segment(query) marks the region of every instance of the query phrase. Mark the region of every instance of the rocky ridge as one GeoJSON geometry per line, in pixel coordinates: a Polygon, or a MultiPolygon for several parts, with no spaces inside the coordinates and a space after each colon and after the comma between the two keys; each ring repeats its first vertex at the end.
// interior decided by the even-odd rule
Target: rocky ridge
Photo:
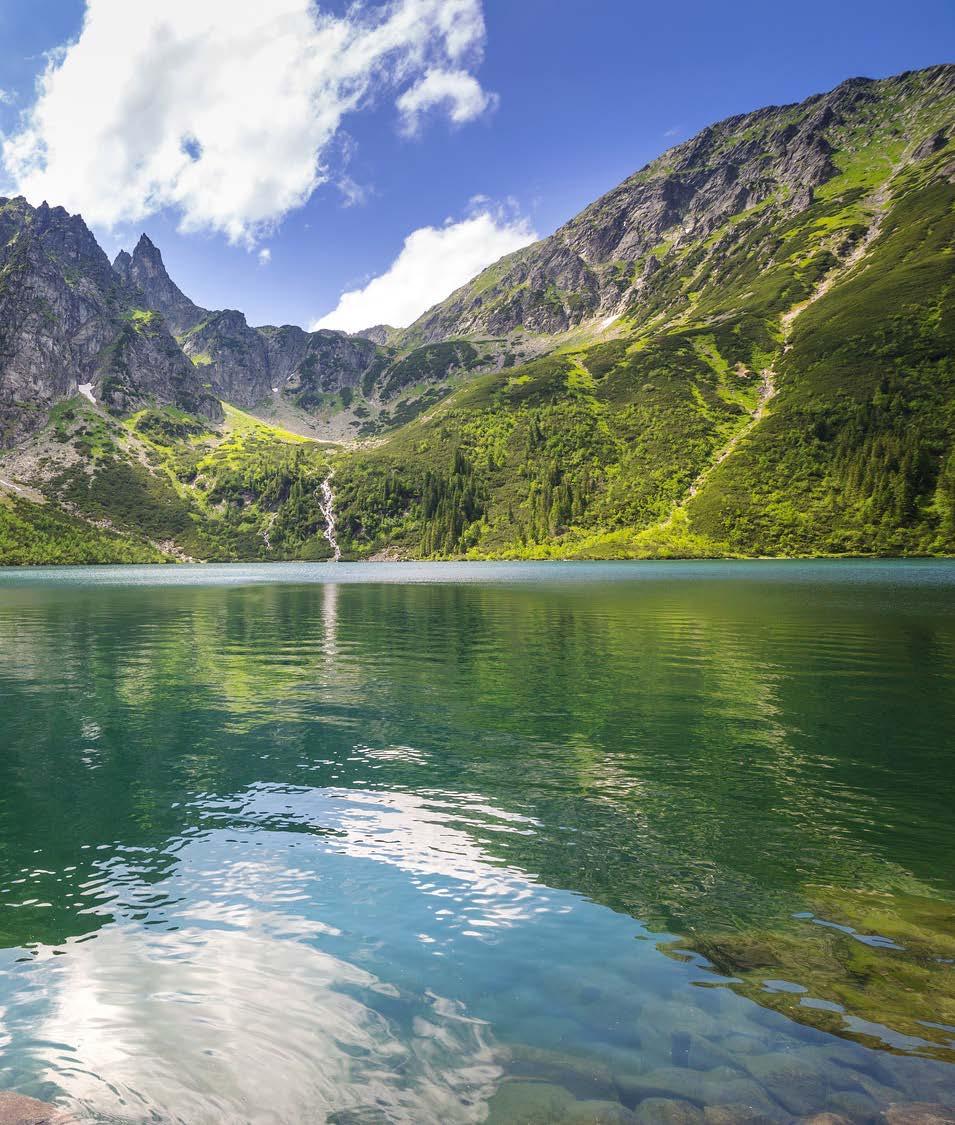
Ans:
{"type": "Polygon", "coordinates": [[[20,197],[0,200],[0,445],[8,445],[41,426],[54,402],[78,393],[79,387],[112,409],[126,413],[149,401],[173,404],[211,418],[219,417],[219,404],[196,383],[193,369],[161,318],[142,308],[137,294],[116,275],[82,218],[45,203],[35,208],[20,197]]]}
{"type": "Polygon", "coordinates": [[[276,394],[285,393],[307,409],[321,400],[321,395],[333,395],[345,388],[354,388],[380,355],[373,340],[330,331],[309,333],[295,325],[252,327],[240,310],[211,311],[198,306],[185,295],[168,275],[160,251],[144,233],[132,253],[121,251],[112,267],[126,284],[139,290],[147,307],[159,313],[174,332],[183,349],[213,393],[242,407],[252,407],[276,394]]]}
{"type": "MultiPolygon", "coordinates": [[[[403,343],[434,341],[460,335],[504,335],[517,331],[558,334],[595,318],[637,315],[654,276],[680,264],[680,249],[713,237],[742,213],[771,204],[778,219],[797,215],[811,207],[818,189],[839,173],[838,154],[868,142],[873,124],[884,118],[888,104],[898,109],[897,134],[916,134],[919,115],[943,106],[955,90],[955,67],[943,65],[882,80],[855,78],[799,104],[769,107],[721,121],[668,151],[588,207],[549,237],[500,260],[425,314],[400,336],[403,343]]],[[[908,155],[916,161],[928,154],[919,148],[908,155]]],[[[944,144],[944,136],[922,144],[944,144]]]]}

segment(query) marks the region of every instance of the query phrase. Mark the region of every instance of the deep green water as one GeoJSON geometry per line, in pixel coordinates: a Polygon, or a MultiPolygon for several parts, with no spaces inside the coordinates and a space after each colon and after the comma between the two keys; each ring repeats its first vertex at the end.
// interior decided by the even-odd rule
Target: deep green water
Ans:
{"type": "Polygon", "coordinates": [[[774,1121],[828,1109],[865,1122],[891,1101],[955,1102],[955,565],[948,563],[794,563],[366,565],[11,570],[0,574],[0,1087],[59,1102],[81,1121],[220,1123],[554,1121],[654,1121],[660,1098],[754,1106],[774,1121]]]}

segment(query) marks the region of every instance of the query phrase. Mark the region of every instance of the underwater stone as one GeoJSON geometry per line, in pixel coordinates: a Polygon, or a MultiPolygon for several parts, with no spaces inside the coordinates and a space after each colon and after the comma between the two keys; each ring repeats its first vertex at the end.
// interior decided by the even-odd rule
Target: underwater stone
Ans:
{"type": "Polygon", "coordinates": [[[690,1065],[689,1059],[691,1042],[691,1038],[688,1032],[682,1031],[677,1031],[672,1033],[671,1038],[671,1061],[674,1066],[687,1067],[690,1065]]]}
{"type": "Polygon", "coordinates": [[[766,1042],[764,1037],[742,1033],[736,1033],[720,1040],[720,1047],[733,1056],[762,1054],[766,1052],[766,1042]]]}
{"type": "Polygon", "coordinates": [[[704,1119],[705,1125],[776,1125],[778,1118],[763,1112],[745,1104],[729,1104],[721,1106],[707,1106],[704,1110],[704,1119]]]}
{"type": "Polygon", "coordinates": [[[651,1098],[641,1102],[634,1113],[634,1118],[638,1125],[702,1125],[704,1120],[702,1112],[690,1102],[660,1098],[651,1098]]]}
{"type": "Polygon", "coordinates": [[[602,1063],[588,1058],[517,1043],[511,1049],[510,1072],[518,1077],[555,1084],[570,1092],[575,1098],[615,1101],[617,1092],[616,1085],[608,1067],[602,1063]]]}
{"type": "Polygon", "coordinates": [[[687,1069],[675,1067],[661,1067],[640,1075],[617,1075],[617,1083],[626,1102],[636,1104],[652,1098],[667,1098],[690,1101],[701,1105],[705,1102],[703,1073],[687,1069]]]}
{"type": "Polygon", "coordinates": [[[817,1112],[828,1099],[830,1088],[827,1078],[796,1053],[790,1052],[746,1057],[744,1064],[749,1073],[785,1108],[793,1114],[804,1115],[817,1112]]]}
{"type": "Polygon", "coordinates": [[[0,1092],[0,1125],[67,1125],[67,1119],[54,1106],[26,1096],[10,1092],[0,1092]]]}
{"type": "Polygon", "coordinates": [[[549,1083],[522,1081],[505,1081],[489,1100],[487,1125],[551,1125],[555,1122],[562,1121],[575,1100],[566,1089],[549,1083]]]}
{"type": "MultiPolygon", "coordinates": [[[[709,1070],[719,1067],[728,1067],[735,1070],[743,1070],[743,1063],[730,1052],[702,1037],[694,1035],[687,1034],[687,1044],[686,1065],[695,1070],[709,1070]]],[[[758,1053],[762,1053],[761,1046],[758,1053]]]]}
{"type": "Polygon", "coordinates": [[[705,1105],[717,1106],[730,1104],[743,1105],[754,1111],[771,1114],[778,1110],[777,1106],[762,1087],[753,1081],[725,1068],[717,1068],[704,1075],[703,1100],[705,1105]]]}
{"type": "Polygon", "coordinates": [[[669,1001],[670,1002],[655,1002],[645,1005],[640,1014],[639,1024],[649,1026],[659,1033],[678,1032],[692,1032],[704,1036],[718,1036],[720,1028],[715,1017],[694,1004],[669,1001]]]}
{"type": "Polygon", "coordinates": [[[891,1104],[885,1114],[886,1125],[955,1125],[955,1106],[947,1106],[931,1103],[891,1104]]]}
{"type": "Polygon", "coordinates": [[[634,1125],[636,1119],[633,1114],[617,1101],[588,1100],[575,1102],[561,1120],[561,1125],[634,1125]]]}
{"type": "Polygon", "coordinates": [[[867,1094],[856,1091],[840,1091],[830,1096],[828,1104],[833,1111],[843,1113],[853,1121],[867,1125],[871,1122],[882,1122],[882,1115],[877,1105],[867,1094]]]}

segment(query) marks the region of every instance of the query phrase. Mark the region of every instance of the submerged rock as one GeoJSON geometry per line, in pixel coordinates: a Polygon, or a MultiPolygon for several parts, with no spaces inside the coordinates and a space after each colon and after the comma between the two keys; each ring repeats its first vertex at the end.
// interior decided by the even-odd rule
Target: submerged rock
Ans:
{"type": "Polygon", "coordinates": [[[598,1100],[576,1101],[563,1118],[561,1125],[634,1125],[638,1119],[619,1102],[598,1100]]]}
{"type": "Polygon", "coordinates": [[[699,1108],[706,1106],[741,1105],[755,1112],[773,1114],[777,1108],[758,1083],[734,1070],[723,1066],[704,1072],[676,1067],[663,1067],[638,1075],[617,1075],[617,1083],[624,1101],[634,1105],[656,1098],[692,1103],[699,1108]]]}
{"type": "Polygon", "coordinates": [[[512,1047],[509,1069],[513,1076],[557,1085],[580,1100],[616,1101],[617,1089],[609,1068],[601,1062],[583,1057],[521,1044],[512,1047]]]}
{"type": "Polygon", "coordinates": [[[786,1109],[793,1114],[804,1115],[819,1111],[826,1102],[830,1089],[827,1079],[818,1069],[793,1052],[785,1053],[780,1052],[763,1055],[750,1056],[745,1059],[746,1068],[754,1079],[759,1083],[786,1109]]]}
{"type": "Polygon", "coordinates": [[[614,1097],[604,1098],[577,1098],[563,1085],[553,1082],[521,1078],[505,1080],[488,1102],[488,1125],[588,1125],[635,1125],[634,1115],[614,1097]]]}
{"type": "Polygon", "coordinates": [[[0,1092],[0,1125],[67,1125],[67,1118],[52,1105],[20,1094],[9,1092],[0,1092]]]}
{"type": "Polygon", "coordinates": [[[691,1037],[689,1033],[684,1031],[677,1031],[672,1033],[671,1038],[671,1061],[674,1066],[688,1067],[690,1063],[689,1059],[690,1055],[691,1037]]]}
{"type": "Polygon", "coordinates": [[[638,1125],[703,1125],[704,1119],[702,1111],[690,1102],[661,1098],[651,1098],[641,1102],[634,1113],[634,1118],[638,1125]]]}
{"type": "Polygon", "coordinates": [[[706,1106],[703,1113],[705,1125],[776,1125],[778,1118],[763,1112],[749,1105],[743,1104],[726,1104],[728,1105],[706,1106]]]}
{"type": "Polygon", "coordinates": [[[892,1104],[885,1113],[885,1122],[889,1125],[955,1125],[955,1106],[947,1106],[931,1103],[892,1104]]]}
{"type": "Polygon", "coordinates": [[[840,1113],[848,1117],[851,1121],[862,1123],[866,1125],[871,1122],[882,1122],[882,1115],[875,1101],[866,1094],[856,1091],[840,1091],[830,1096],[829,1105],[833,1112],[840,1113]]]}
{"type": "Polygon", "coordinates": [[[527,1081],[505,1081],[488,1102],[487,1125],[550,1125],[564,1120],[575,1100],[567,1090],[551,1083],[527,1081]]]}

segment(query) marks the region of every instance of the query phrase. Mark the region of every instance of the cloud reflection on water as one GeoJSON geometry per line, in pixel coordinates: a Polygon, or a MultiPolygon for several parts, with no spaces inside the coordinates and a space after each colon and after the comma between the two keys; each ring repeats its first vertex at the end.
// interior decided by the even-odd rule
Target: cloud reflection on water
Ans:
{"type": "Polygon", "coordinates": [[[203,810],[206,829],[174,846],[175,863],[158,884],[147,880],[142,869],[105,860],[88,889],[104,902],[153,903],[148,917],[106,925],[92,940],[65,942],[59,959],[40,949],[32,965],[16,967],[20,983],[9,1007],[7,1030],[15,1048],[32,1056],[36,1073],[62,1091],[82,1120],[180,1121],[191,1125],[227,1121],[301,1122],[348,1110],[395,1122],[478,1121],[501,1073],[489,1028],[453,997],[399,988],[362,964],[369,953],[353,926],[362,914],[363,881],[381,879],[359,869],[384,864],[404,874],[402,894],[416,894],[401,941],[421,941],[422,917],[445,945],[485,927],[509,927],[539,916],[549,896],[520,872],[495,864],[449,817],[479,812],[522,830],[522,818],[501,814],[478,799],[433,803],[413,794],[339,791],[261,785],[227,801],[207,801],[203,810]],[[303,840],[310,853],[297,865],[294,850],[303,840]],[[357,913],[346,906],[349,887],[359,899],[357,913]]]}

